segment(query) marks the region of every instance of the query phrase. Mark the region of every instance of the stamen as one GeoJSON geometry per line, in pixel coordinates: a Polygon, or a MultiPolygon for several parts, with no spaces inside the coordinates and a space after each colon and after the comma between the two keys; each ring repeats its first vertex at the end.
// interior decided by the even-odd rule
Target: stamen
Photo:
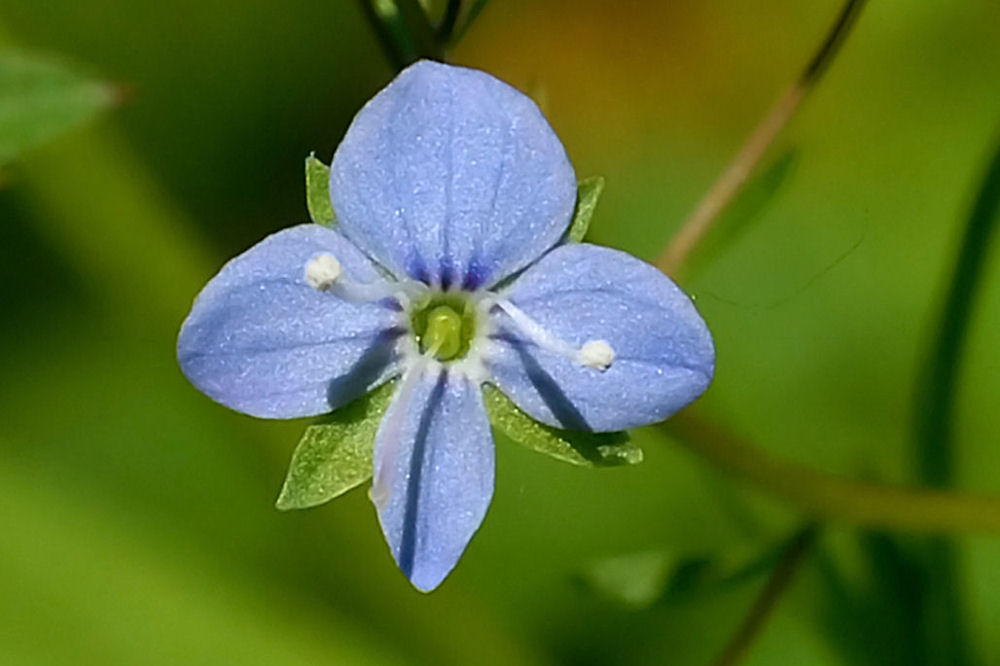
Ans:
{"type": "Polygon", "coordinates": [[[331,292],[347,300],[362,302],[380,300],[386,298],[396,298],[404,308],[413,297],[426,291],[426,287],[414,282],[397,282],[382,280],[372,283],[362,283],[351,280],[345,273],[341,264],[331,253],[321,253],[310,259],[305,266],[305,281],[316,290],[331,292]]]}
{"type": "Polygon", "coordinates": [[[521,331],[538,346],[546,350],[560,355],[582,366],[604,371],[612,364],[615,358],[615,351],[606,340],[589,340],[578,348],[556,336],[547,330],[507,299],[496,299],[492,303],[504,311],[521,331]]]}

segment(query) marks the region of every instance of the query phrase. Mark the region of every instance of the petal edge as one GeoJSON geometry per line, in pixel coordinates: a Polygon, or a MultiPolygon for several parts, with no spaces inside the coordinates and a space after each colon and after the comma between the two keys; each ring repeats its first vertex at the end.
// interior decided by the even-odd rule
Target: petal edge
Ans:
{"type": "Polygon", "coordinates": [[[605,371],[590,368],[544,349],[527,339],[502,312],[494,315],[497,328],[486,361],[498,387],[522,409],[541,422],[560,428],[608,432],[646,425],[667,418],[705,392],[714,374],[715,353],[710,331],[688,297],[663,272],[621,251],[581,243],[557,247],[516,279],[504,294],[510,301],[554,335],[577,347],[591,340],[606,340],[615,351],[615,360],[605,371]]]}
{"type": "Polygon", "coordinates": [[[460,285],[469,290],[489,286],[529,264],[558,241],[569,224],[575,203],[577,185],[572,167],[560,141],[536,105],[521,92],[482,71],[421,60],[402,72],[358,113],[333,157],[330,185],[332,202],[343,233],[399,277],[405,276],[437,286],[460,285]]]}
{"type": "Polygon", "coordinates": [[[307,223],[275,233],[227,263],[198,296],[181,329],[177,347],[178,363],[189,381],[214,400],[237,411],[262,418],[294,418],[325,413],[361,395],[389,378],[394,370],[394,340],[398,335],[398,313],[379,303],[351,303],[307,285],[304,276],[305,263],[317,253],[328,252],[336,256],[351,279],[368,282],[381,279],[379,272],[363,254],[335,230],[307,223]]]}

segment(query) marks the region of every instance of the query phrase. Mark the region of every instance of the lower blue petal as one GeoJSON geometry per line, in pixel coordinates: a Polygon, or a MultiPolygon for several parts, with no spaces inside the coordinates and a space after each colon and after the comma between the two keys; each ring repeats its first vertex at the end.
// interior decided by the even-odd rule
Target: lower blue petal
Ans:
{"type": "Polygon", "coordinates": [[[479,386],[460,374],[443,370],[433,370],[417,376],[404,379],[382,421],[376,439],[374,459],[375,483],[372,494],[385,537],[400,568],[418,590],[427,591],[435,589],[455,566],[484,517],[492,498],[494,483],[494,445],[479,386]]]}
{"type": "Polygon", "coordinates": [[[615,360],[605,371],[583,366],[563,356],[543,349],[527,338],[504,313],[496,313],[496,331],[486,361],[495,384],[529,415],[547,424],[566,429],[606,432],[640,426],[663,420],[698,397],[708,386],[714,373],[715,352],[710,332],[689,298],[658,269],[621,251],[580,243],[556,248],[519,276],[503,295],[550,333],[577,347],[591,340],[606,340],[615,351],[615,360]]]}
{"type": "Polygon", "coordinates": [[[338,259],[346,275],[357,282],[372,282],[382,279],[376,268],[360,251],[336,231],[313,223],[286,229],[267,238],[225,265],[200,293],[180,332],[177,352],[181,369],[192,383],[211,398],[231,408],[257,417],[292,418],[325,413],[363,394],[392,375],[395,363],[394,342],[399,334],[399,313],[385,304],[349,302],[309,286],[304,279],[305,264],[319,253],[330,253],[338,259]]]}

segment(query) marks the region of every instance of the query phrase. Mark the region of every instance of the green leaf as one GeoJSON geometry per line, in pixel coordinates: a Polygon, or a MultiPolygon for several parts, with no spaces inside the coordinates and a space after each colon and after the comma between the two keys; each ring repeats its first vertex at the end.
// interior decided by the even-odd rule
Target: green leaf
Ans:
{"type": "Polygon", "coordinates": [[[115,101],[116,95],[113,86],[92,80],[60,63],[8,50],[0,53],[0,164],[7,162],[26,150],[44,142],[88,120],[115,101]]]}
{"type": "Polygon", "coordinates": [[[589,588],[606,599],[627,607],[638,609],[648,607],[656,603],[689,601],[700,597],[725,591],[759,579],[772,571],[794,539],[799,538],[798,530],[792,538],[782,537],[776,541],[769,541],[762,546],[759,542],[736,542],[717,552],[679,549],[663,549],[620,554],[594,560],[587,564],[579,574],[580,580],[589,588]]]}
{"type": "Polygon", "coordinates": [[[336,226],[336,217],[331,203],[329,191],[330,168],[324,164],[312,153],[305,159],[306,193],[306,201],[309,214],[314,222],[328,226],[336,226]]]}
{"type": "Polygon", "coordinates": [[[586,234],[592,217],[600,196],[604,188],[605,180],[602,176],[593,176],[580,181],[578,185],[578,194],[576,206],[573,218],[567,234],[568,238],[571,242],[581,242],[586,234]]]}
{"type": "Polygon", "coordinates": [[[557,429],[536,421],[522,411],[498,390],[487,384],[482,390],[492,426],[511,439],[529,448],[562,461],[584,466],[615,466],[641,463],[643,457],[643,451],[632,442],[626,432],[604,433],[595,433],[557,429]]]}
{"type": "Polygon", "coordinates": [[[679,566],[680,558],[671,555],[665,551],[649,551],[619,555],[605,558],[592,562],[581,572],[580,577],[586,586],[606,599],[630,608],[644,608],[650,606],[661,597],[673,570],[679,566]]]}
{"type": "Polygon", "coordinates": [[[293,455],[288,474],[276,505],[281,510],[309,508],[326,502],[367,481],[372,475],[374,441],[378,426],[394,391],[394,382],[390,382],[325,417],[318,423],[307,428],[293,455]]]}

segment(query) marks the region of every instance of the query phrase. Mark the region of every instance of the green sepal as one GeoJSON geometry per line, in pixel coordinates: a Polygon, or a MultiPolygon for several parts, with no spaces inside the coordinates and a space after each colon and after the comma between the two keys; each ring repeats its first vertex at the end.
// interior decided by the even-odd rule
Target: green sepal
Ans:
{"type": "Polygon", "coordinates": [[[360,485],[372,477],[374,441],[379,424],[393,394],[395,382],[390,382],[324,417],[317,423],[307,428],[293,454],[286,480],[276,503],[278,510],[302,509],[319,505],[335,498],[360,485]]]}
{"type": "Polygon", "coordinates": [[[605,184],[605,179],[601,176],[593,176],[578,182],[578,195],[573,218],[566,236],[570,242],[581,242],[586,235],[592,217],[605,184]]]}
{"type": "Polygon", "coordinates": [[[331,227],[336,225],[336,217],[331,203],[329,191],[330,168],[315,157],[315,153],[311,153],[305,160],[306,194],[307,209],[312,220],[316,223],[331,227]]]}
{"type": "Polygon", "coordinates": [[[522,411],[501,392],[488,384],[483,387],[484,399],[492,426],[513,440],[529,448],[562,461],[583,466],[613,466],[637,464],[643,460],[643,451],[633,443],[626,432],[596,433],[557,429],[536,421],[522,411]]]}
{"type": "Polygon", "coordinates": [[[115,102],[120,95],[113,86],[96,81],[56,61],[32,56],[16,51],[7,50],[0,53],[0,164],[6,163],[24,151],[48,140],[86,121],[115,102]]]}

